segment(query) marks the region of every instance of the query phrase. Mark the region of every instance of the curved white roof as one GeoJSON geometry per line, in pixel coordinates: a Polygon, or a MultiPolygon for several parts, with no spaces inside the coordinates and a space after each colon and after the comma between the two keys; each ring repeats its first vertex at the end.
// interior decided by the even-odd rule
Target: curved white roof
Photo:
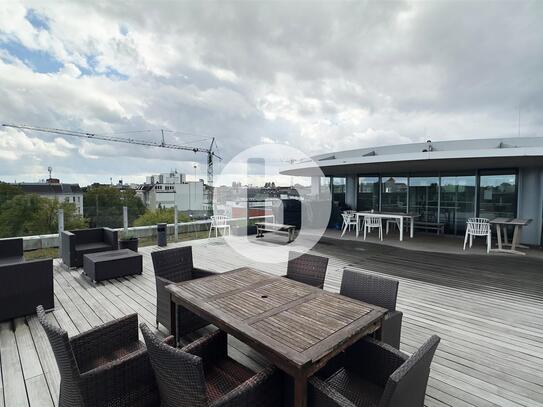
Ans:
{"type": "Polygon", "coordinates": [[[543,166],[543,137],[518,137],[512,138],[478,139],[416,143],[357,149],[328,153],[312,157],[315,162],[302,162],[294,164],[291,168],[281,173],[287,175],[298,175],[302,176],[319,175],[315,163],[325,175],[334,175],[358,173],[397,172],[464,170],[482,168],[503,168],[512,167],[543,166]]]}

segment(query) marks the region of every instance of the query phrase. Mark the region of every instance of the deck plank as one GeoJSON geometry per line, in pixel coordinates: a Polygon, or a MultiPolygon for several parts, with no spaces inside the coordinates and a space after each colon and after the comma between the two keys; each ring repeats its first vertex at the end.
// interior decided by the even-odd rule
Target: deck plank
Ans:
{"type": "MultiPolygon", "coordinates": [[[[410,251],[395,247],[325,238],[312,252],[330,257],[325,285],[326,290],[338,292],[344,266],[351,265],[379,275],[390,276],[399,279],[398,309],[404,312],[401,350],[411,353],[434,332],[443,338],[436,353],[427,392],[426,407],[543,406],[543,280],[541,276],[543,264],[540,260],[498,256],[459,255],[410,251]]],[[[136,311],[141,321],[155,327],[155,294],[154,273],[150,253],[159,248],[151,246],[139,249],[143,256],[143,274],[95,284],[85,278],[80,270],[66,270],[56,258],[54,265],[55,309],[46,316],[73,335],[112,319],[136,311]]],[[[0,407],[23,406],[51,406],[57,403],[60,378],[47,338],[35,315],[0,324],[0,407]]],[[[241,257],[219,238],[185,242],[178,245],[192,244],[195,266],[221,272],[244,266],[258,268],[276,275],[286,274],[286,263],[267,264],[241,257]]],[[[229,337],[229,353],[248,367],[255,368],[268,363],[263,357],[239,340],[229,337]]],[[[208,326],[184,338],[184,344],[213,329],[208,326]]],[[[263,245],[273,243],[261,241],[263,245]]]]}

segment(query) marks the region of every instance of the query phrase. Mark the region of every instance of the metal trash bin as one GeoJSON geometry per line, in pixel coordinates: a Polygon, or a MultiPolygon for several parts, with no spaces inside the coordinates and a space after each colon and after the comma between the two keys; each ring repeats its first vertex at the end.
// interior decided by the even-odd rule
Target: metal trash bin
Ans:
{"type": "Polygon", "coordinates": [[[163,247],[167,246],[167,224],[165,223],[161,223],[157,224],[157,244],[159,247],[163,247]]]}

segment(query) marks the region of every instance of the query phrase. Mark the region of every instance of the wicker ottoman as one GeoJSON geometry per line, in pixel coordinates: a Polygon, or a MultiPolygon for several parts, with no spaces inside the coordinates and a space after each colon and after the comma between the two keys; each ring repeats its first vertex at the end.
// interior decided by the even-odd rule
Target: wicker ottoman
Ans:
{"type": "Polygon", "coordinates": [[[84,273],[95,282],[121,277],[138,274],[142,274],[142,255],[127,249],[111,251],[88,254],[84,255],[84,273]]]}

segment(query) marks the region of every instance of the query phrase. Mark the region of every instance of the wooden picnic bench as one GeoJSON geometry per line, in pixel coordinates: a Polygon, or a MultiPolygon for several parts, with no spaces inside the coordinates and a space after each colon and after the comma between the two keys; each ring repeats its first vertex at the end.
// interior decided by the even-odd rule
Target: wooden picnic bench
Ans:
{"type": "Polygon", "coordinates": [[[288,236],[288,243],[292,242],[294,239],[294,234],[296,227],[293,225],[280,224],[268,222],[260,222],[255,224],[257,228],[257,233],[256,237],[259,238],[263,237],[264,232],[268,232],[278,234],[283,234],[288,236]]]}
{"type": "Polygon", "coordinates": [[[253,348],[294,379],[294,394],[293,407],[307,407],[307,380],[336,355],[363,337],[379,329],[386,310],[377,306],[365,303],[292,280],[246,267],[235,270],[212,276],[169,285],[165,289],[170,292],[172,316],[172,335],[176,336],[176,313],[178,305],[182,306],[253,348]]]}

